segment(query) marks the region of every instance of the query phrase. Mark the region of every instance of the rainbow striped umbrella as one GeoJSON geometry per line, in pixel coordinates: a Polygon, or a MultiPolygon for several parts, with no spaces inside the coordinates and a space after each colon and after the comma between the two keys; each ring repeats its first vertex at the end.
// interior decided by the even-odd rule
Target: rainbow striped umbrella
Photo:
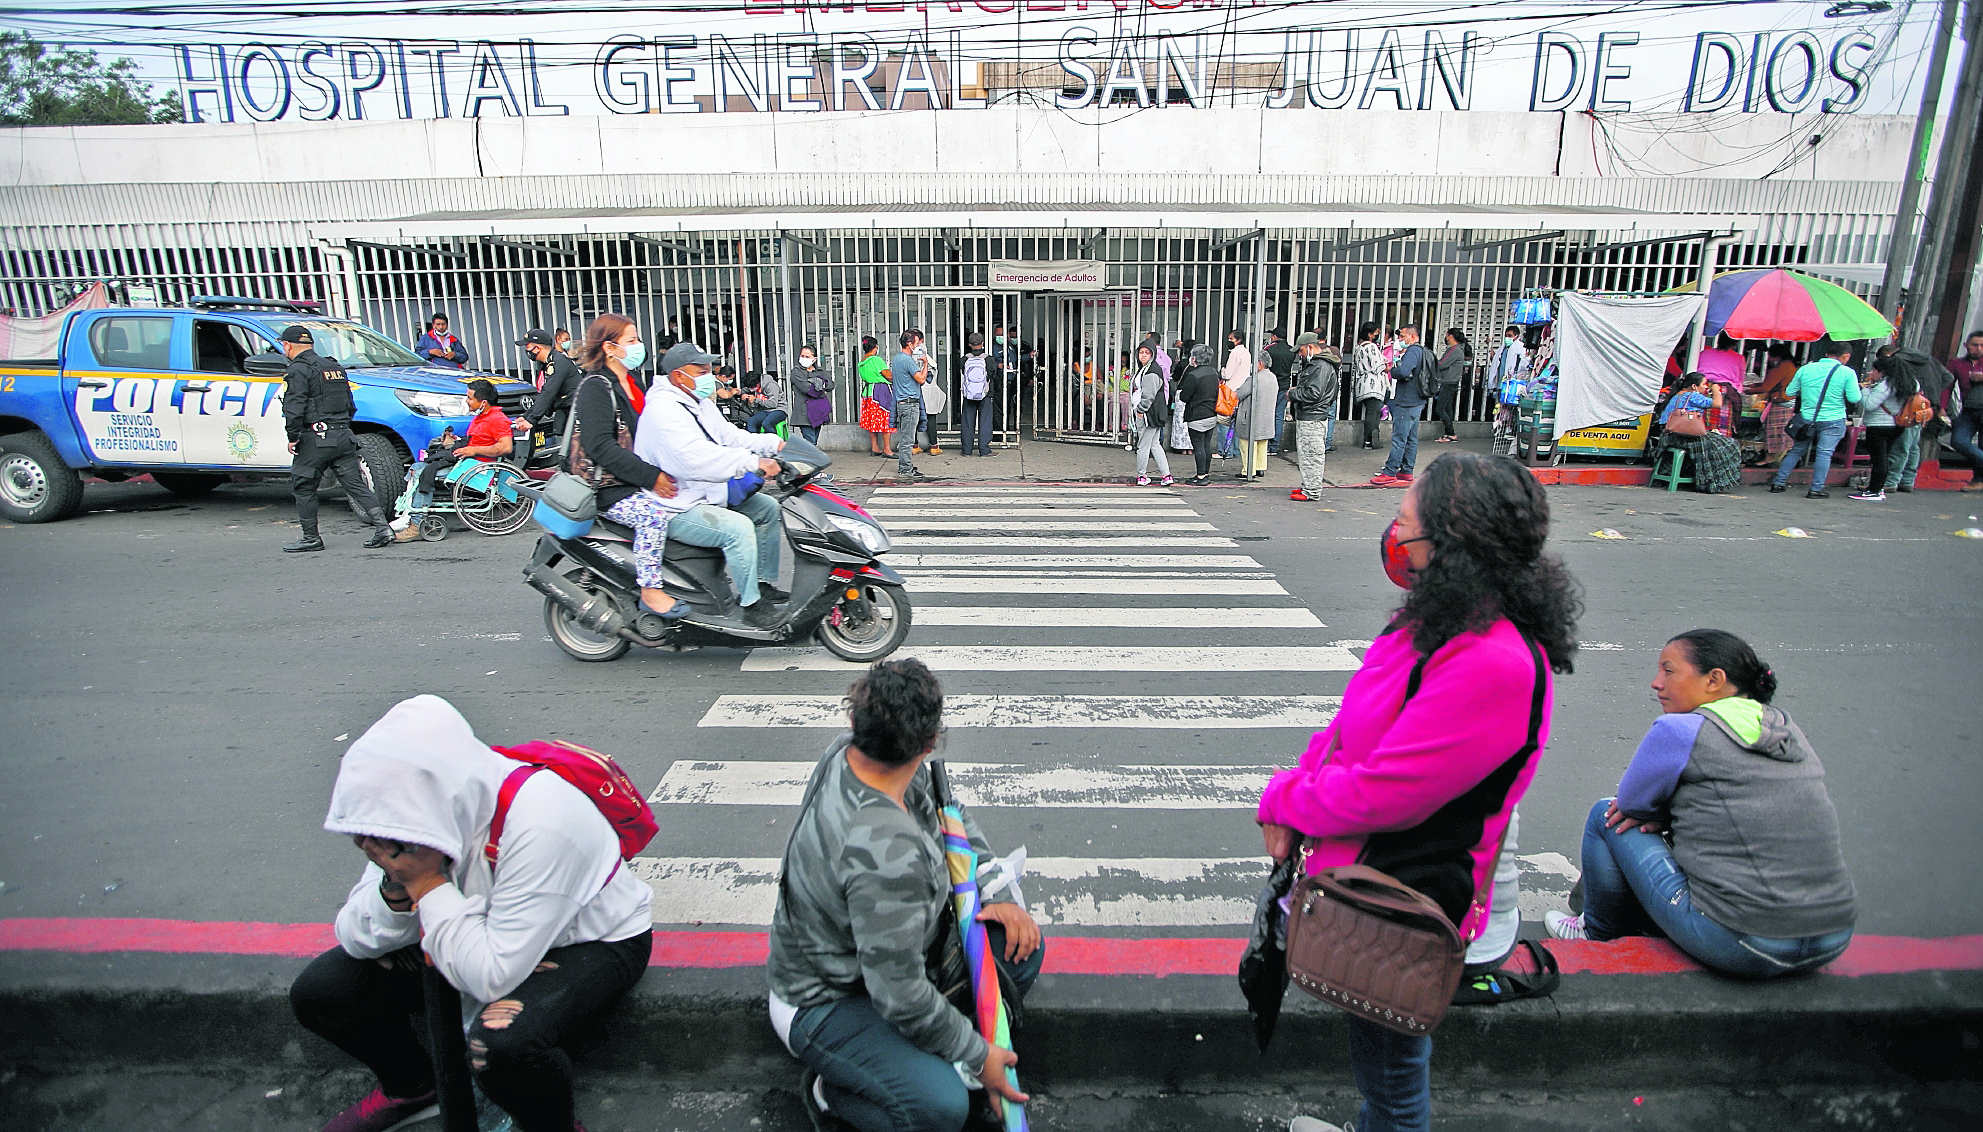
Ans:
{"type": "MultiPolygon", "coordinates": [[[[953,887],[953,899],[975,997],[977,1028],[984,1038],[1001,1049],[1012,1050],[1008,1019],[984,924],[977,919],[981,906],[976,874],[977,860],[959,809],[949,791],[943,767],[934,761],[930,765],[937,796],[942,802],[940,817],[947,865],[953,887]]],[[[1023,1106],[1004,1099],[1002,1107],[1005,1132],[1025,1132],[1029,1129],[1023,1106]]],[[[1007,1068],[1008,1081],[1015,1090],[1019,1088],[1015,1070],[1007,1068]]]]}
{"type": "MultiPolygon", "coordinates": [[[[1896,328],[1864,300],[1836,284],[1784,269],[1751,269],[1718,274],[1710,284],[1705,331],[1708,338],[1725,333],[1731,338],[1797,341],[1814,341],[1824,338],[1845,341],[1891,338],[1896,328]]],[[[1684,293],[1696,290],[1694,283],[1670,289],[1668,293],[1684,293]]]]}

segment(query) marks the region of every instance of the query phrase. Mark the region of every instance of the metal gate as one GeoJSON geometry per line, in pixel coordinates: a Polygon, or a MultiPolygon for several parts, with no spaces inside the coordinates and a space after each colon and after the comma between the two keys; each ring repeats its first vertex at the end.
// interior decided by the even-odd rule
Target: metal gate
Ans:
{"type": "MultiPolygon", "coordinates": [[[[905,306],[911,316],[911,325],[923,331],[936,378],[946,394],[945,410],[934,416],[939,438],[961,434],[961,362],[970,334],[982,335],[987,352],[1000,349],[993,331],[1004,328],[1009,342],[1017,337],[1016,298],[982,289],[943,289],[904,292],[905,306]]],[[[1019,436],[1020,377],[1016,363],[993,379],[993,442],[1001,447],[1018,443],[1019,436]]]]}
{"type": "Polygon", "coordinates": [[[1037,438],[1079,442],[1120,443],[1127,439],[1130,420],[1128,385],[1135,349],[1142,336],[1135,324],[1141,301],[1141,289],[1117,287],[1082,295],[1057,295],[1034,299],[1043,332],[1036,341],[1031,422],[1037,438]]]}

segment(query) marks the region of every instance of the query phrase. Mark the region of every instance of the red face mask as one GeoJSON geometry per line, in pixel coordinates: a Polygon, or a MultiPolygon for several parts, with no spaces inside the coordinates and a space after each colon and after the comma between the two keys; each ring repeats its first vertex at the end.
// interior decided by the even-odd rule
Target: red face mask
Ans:
{"type": "Polygon", "coordinates": [[[1412,588],[1416,572],[1407,549],[1410,543],[1429,540],[1429,536],[1420,536],[1409,539],[1399,539],[1396,530],[1398,521],[1394,519],[1382,537],[1380,556],[1387,578],[1399,587],[1408,590],[1412,588]]]}

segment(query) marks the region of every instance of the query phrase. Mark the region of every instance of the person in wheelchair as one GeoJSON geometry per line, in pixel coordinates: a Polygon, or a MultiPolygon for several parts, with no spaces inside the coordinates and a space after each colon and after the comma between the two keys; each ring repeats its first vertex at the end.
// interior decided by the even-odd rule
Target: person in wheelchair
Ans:
{"type": "Polygon", "coordinates": [[[671,512],[666,538],[691,545],[722,549],[746,624],[761,628],[777,623],[777,608],[790,597],[772,585],[779,571],[782,531],[780,508],[776,501],[758,492],[730,506],[730,480],[755,472],[769,478],[780,473],[779,465],[769,458],[784,445],[776,435],[747,433],[728,422],[712,398],[719,382],[712,368],[719,358],[686,341],[668,350],[659,368],[662,377],[649,392],[635,439],[635,455],[674,477],[677,493],[661,504],[671,512]]]}
{"type": "Polygon", "coordinates": [[[432,506],[436,480],[444,472],[465,460],[483,461],[508,456],[513,448],[511,421],[495,404],[496,394],[494,384],[484,378],[468,384],[466,398],[469,410],[474,414],[465,439],[451,448],[429,449],[425,460],[415,463],[408,473],[415,485],[407,511],[396,524],[396,541],[407,542],[419,537],[420,519],[426,509],[432,506]]]}

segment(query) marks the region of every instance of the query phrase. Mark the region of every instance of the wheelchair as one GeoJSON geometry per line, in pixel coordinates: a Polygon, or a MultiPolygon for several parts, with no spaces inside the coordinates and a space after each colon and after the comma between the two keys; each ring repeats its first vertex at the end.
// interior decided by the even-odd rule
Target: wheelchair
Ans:
{"type": "MultiPolygon", "coordinates": [[[[514,435],[515,448],[510,459],[492,460],[476,457],[454,463],[436,478],[433,502],[423,509],[419,526],[421,538],[432,543],[444,540],[449,533],[446,515],[456,515],[471,529],[491,537],[511,534],[528,524],[533,502],[515,490],[515,484],[528,481],[524,468],[534,465],[533,433],[525,431],[514,435]]],[[[418,479],[409,467],[402,494],[394,506],[396,515],[410,512],[418,479]]]]}

